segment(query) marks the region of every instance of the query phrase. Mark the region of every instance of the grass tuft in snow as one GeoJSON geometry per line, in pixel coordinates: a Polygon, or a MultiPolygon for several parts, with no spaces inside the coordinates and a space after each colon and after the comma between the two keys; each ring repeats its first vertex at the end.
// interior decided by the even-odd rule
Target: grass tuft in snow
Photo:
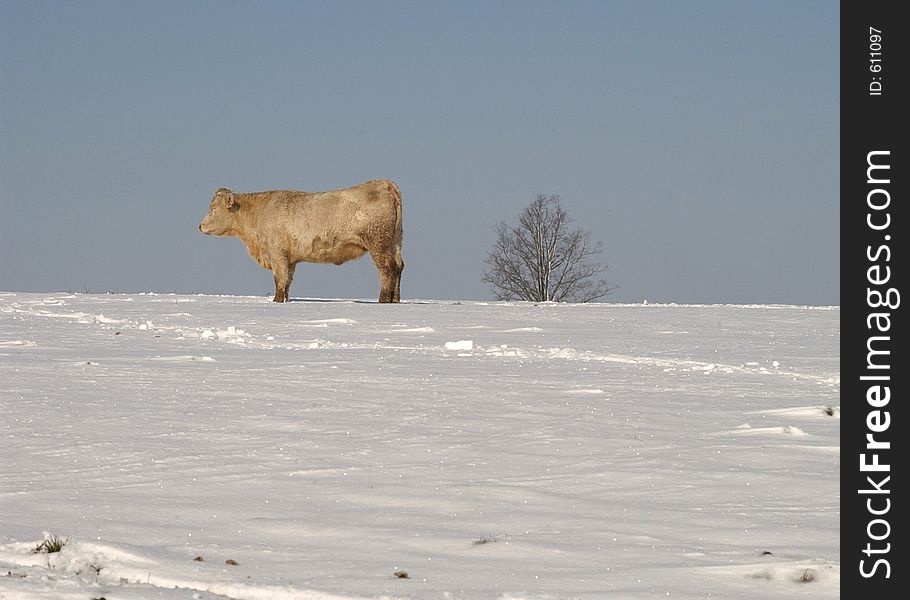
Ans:
{"type": "Polygon", "coordinates": [[[52,534],[45,534],[45,539],[37,545],[33,551],[34,554],[45,553],[56,553],[61,551],[68,541],[68,538],[61,538],[52,534]]]}
{"type": "Polygon", "coordinates": [[[804,572],[799,578],[799,582],[804,583],[808,583],[814,581],[816,578],[815,571],[807,568],[804,572]]]}
{"type": "Polygon", "coordinates": [[[490,543],[495,543],[499,541],[494,535],[490,534],[490,535],[483,536],[476,540],[471,543],[474,545],[484,545],[490,543]]]}

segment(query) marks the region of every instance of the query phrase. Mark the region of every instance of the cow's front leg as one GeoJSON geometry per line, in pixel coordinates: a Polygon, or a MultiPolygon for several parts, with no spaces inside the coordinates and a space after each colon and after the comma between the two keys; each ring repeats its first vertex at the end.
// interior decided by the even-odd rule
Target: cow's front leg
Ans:
{"type": "Polygon", "coordinates": [[[275,285],[275,296],[273,301],[277,303],[289,302],[289,290],[293,277],[295,265],[284,262],[273,263],[272,269],[275,285]]]}

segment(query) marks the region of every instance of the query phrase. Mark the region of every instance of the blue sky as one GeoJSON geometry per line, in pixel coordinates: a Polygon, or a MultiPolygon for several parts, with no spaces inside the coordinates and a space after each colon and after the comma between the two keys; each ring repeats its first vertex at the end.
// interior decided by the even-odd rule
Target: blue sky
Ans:
{"type": "MultiPolygon", "coordinates": [[[[140,291],[272,294],[272,277],[250,260],[239,240],[205,237],[196,230],[214,190],[332,189],[379,177],[395,179],[403,193],[405,234],[402,297],[482,300],[493,297],[480,279],[498,221],[511,221],[536,193],[558,193],[575,221],[603,242],[608,280],[621,285],[607,301],[839,303],[839,5],[835,2],[734,1],[702,2],[24,2],[0,0],[0,291],[140,291]]],[[[301,264],[291,291],[293,296],[374,298],[379,278],[367,257],[341,267],[301,264]]]]}

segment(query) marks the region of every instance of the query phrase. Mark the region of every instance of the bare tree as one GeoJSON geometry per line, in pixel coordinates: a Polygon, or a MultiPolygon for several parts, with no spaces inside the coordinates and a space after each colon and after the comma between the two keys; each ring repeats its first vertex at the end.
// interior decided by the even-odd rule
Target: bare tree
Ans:
{"type": "Polygon", "coordinates": [[[590,260],[601,251],[601,242],[592,243],[589,231],[579,229],[568,230],[572,220],[561,206],[559,196],[538,194],[533,202],[521,212],[517,227],[509,227],[504,221],[497,226],[497,239],[493,249],[486,261],[488,267],[483,276],[483,281],[489,284],[497,299],[508,300],[587,302],[601,298],[617,287],[594,277],[608,270],[606,265],[590,260]]]}

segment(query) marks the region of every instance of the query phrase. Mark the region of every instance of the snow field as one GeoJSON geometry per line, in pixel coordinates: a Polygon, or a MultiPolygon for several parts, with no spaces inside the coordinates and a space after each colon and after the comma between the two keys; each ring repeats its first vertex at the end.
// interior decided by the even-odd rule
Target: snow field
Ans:
{"type": "Polygon", "coordinates": [[[835,598],[839,596],[839,448],[838,309],[778,306],[540,305],[521,303],[415,302],[392,306],[368,302],[303,300],[277,306],[264,298],[210,296],[38,294],[0,294],[0,461],[0,598],[626,598],[835,598]],[[45,531],[70,539],[60,554],[33,554],[45,531]]]}

